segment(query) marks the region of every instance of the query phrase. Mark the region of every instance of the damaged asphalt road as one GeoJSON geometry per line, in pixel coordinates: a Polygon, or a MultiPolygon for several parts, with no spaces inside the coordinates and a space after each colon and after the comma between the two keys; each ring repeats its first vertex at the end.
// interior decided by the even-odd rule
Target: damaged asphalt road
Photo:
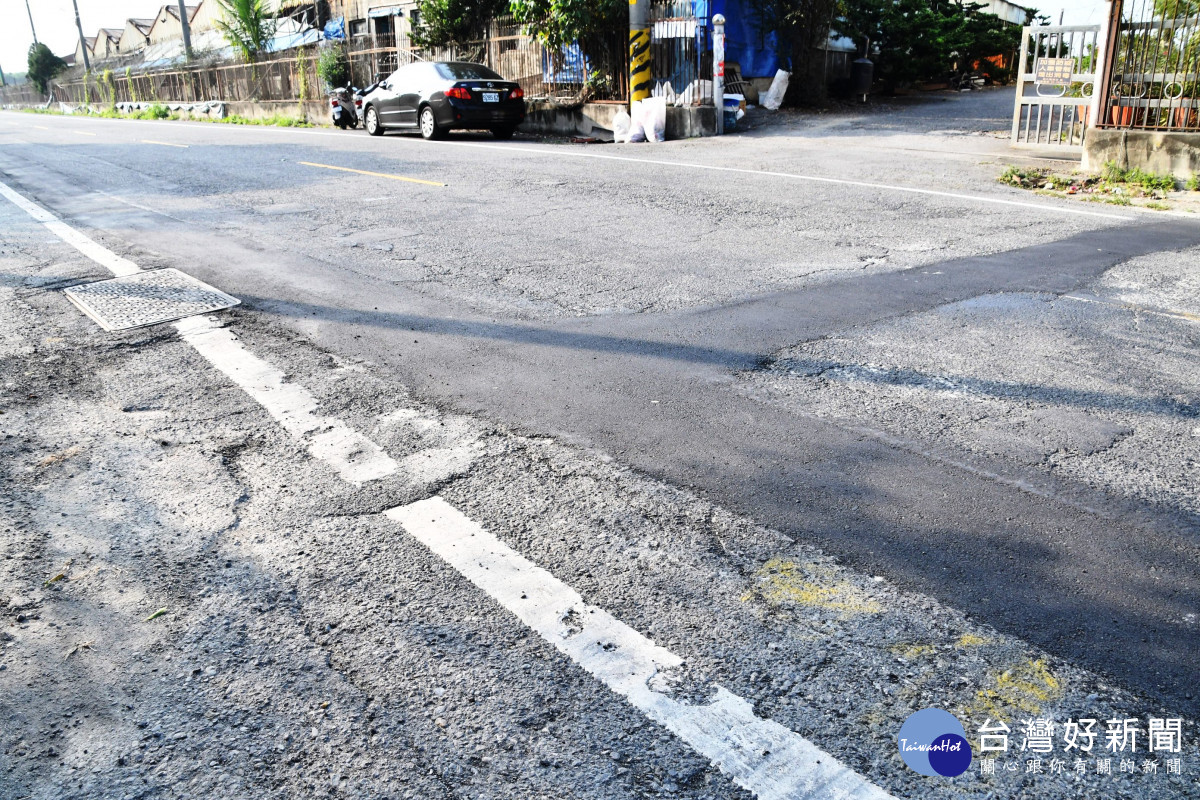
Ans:
{"type": "MultiPolygon", "coordinates": [[[[4,501],[0,506],[0,682],[5,696],[0,787],[15,797],[285,796],[410,797],[749,797],[716,765],[604,687],[381,513],[438,496],[605,611],[684,660],[666,693],[700,703],[719,685],[894,796],[1192,796],[1197,775],[975,774],[938,783],[905,770],[894,747],[898,727],[913,710],[939,705],[978,727],[987,718],[1186,715],[1185,764],[1195,762],[1196,543],[1195,326],[1191,275],[1165,254],[1195,252],[1200,232],[1189,222],[1076,230],[1062,239],[1038,230],[1013,254],[932,259],[845,267],[845,275],[797,268],[794,286],[763,295],[735,285],[740,301],[712,308],[698,302],[721,269],[674,289],[653,286],[654,256],[630,302],[677,297],[642,314],[614,314],[607,295],[575,317],[502,291],[485,301],[488,265],[430,230],[418,207],[340,245],[326,226],[312,231],[237,207],[288,193],[286,183],[220,199],[214,192],[156,199],[115,186],[125,200],[190,221],[181,223],[91,194],[70,196],[59,172],[32,179],[5,148],[0,166],[19,187],[141,266],[176,266],[242,298],[244,306],[215,316],[251,351],[312,393],[320,411],[374,440],[399,466],[393,474],[358,486],[345,482],[166,326],[103,335],[57,289],[107,275],[8,204],[1,211],[4,501]],[[400,279],[409,247],[458,259],[482,275],[451,267],[444,281],[400,279]],[[1012,340],[1015,319],[1023,360],[979,356],[1012,340]]],[[[988,215],[999,236],[1017,226],[1010,217],[988,215]]],[[[724,214],[743,215],[736,192],[724,214]]]]}

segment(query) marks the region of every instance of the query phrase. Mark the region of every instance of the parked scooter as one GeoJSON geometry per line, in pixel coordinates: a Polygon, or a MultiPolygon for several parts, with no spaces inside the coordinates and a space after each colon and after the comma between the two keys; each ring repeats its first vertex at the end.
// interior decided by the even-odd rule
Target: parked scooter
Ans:
{"type": "Polygon", "coordinates": [[[375,90],[382,81],[384,76],[381,74],[376,74],[373,82],[365,88],[361,89],[355,88],[353,94],[353,100],[356,116],[359,123],[365,124],[363,113],[363,104],[365,97],[375,90]]]}
{"type": "Polygon", "coordinates": [[[355,128],[359,125],[358,114],[356,108],[357,90],[349,84],[345,87],[336,89],[329,94],[332,119],[335,126],[344,130],[355,128]]]}

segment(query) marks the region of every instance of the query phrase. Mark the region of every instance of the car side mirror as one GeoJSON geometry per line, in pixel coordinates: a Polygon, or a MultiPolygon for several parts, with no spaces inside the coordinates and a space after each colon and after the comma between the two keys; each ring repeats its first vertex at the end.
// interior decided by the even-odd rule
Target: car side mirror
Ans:
{"type": "Polygon", "coordinates": [[[380,84],[381,88],[385,89],[386,90],[390,90],[391,86],[389,82],[385,81],[380,84]]]}

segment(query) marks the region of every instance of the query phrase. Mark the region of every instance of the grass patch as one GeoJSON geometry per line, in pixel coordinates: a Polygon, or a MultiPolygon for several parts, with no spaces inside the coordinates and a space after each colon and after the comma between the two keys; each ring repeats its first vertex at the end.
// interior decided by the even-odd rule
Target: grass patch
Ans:
{"type": "MultiPolygon", "coordinates": [[[[1137,205],[1157,210],[1169,210],[1170,206],[1163,202],[1169,193],[1177,190],[1177,181],[1172,175],[1149,172],[1139,168],[1125,169],[1110,161],[1106,163],[1101,173],[1089,175],[1073,172],[1069,174],[1055,173],[1045,168],[1009,166],[998,178],[999,182],[1051,196],[1081,195],[1084,200],[1122,206],[1133,206],[1133,200],[1145,198],[1146,202],[1137,205]]],[[[1200,176],[1193,176],[1186,183],[1187,189],[1200,190],[1200,176]]]]}
{"type": "Polygon", "coordinates": [[[250,118],[239,115],[232,115],[222,118],[211,118],[197,117],[193,121],[203,121],[222,124],[245,125],[255,125],[285,127],[310,128],[315,126],[301,118],[276,114],[269,117],[261,118],[250,118]]]}
{"type": "MultiPolygon", "coordinates": [[[[188,117],[189,121],[207,122],[240,125],[254,125],[301,128],[310,128],[315,126],[299,117],[276,114],[269,117],[254,119],[238,115],[231,115],[220,119],[200,116],[188,117]]],[[[172,112],[165,104],[154,104],[142,110],[130,113],[123,113],[114,107],[98,111],[90,111],[83,112],[89,116],[114,119],[158,120],[181,120],[181,115],[172,112]]],[[[27,113],[66,115],[62,110],[39,108],[21,109],[27,113]]]]}
{"type": "Polygon", "coordinates": [[[1115,161],[1105,162],[1103,177],[1108,184],[1124,184],[1128,186],[1136,186],[1148,191],[1160,190],[1165,191],[1173,191],[1176,187],[1176,182],[1174,177],[1170,175],[1147,172],[1139,168],[1125,169],[1120,168],[1115,161]]]}

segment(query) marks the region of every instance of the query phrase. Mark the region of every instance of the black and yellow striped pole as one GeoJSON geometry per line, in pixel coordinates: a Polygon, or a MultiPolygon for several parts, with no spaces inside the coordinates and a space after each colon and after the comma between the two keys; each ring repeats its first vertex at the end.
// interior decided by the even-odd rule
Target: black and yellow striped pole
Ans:
{"type": "Polygon", "coordinates": [[[630,103],[651,97],[650,51],[649,0],[629,0],[629,18],[630,28],[629,39],[630,71],[630,103]]]}

